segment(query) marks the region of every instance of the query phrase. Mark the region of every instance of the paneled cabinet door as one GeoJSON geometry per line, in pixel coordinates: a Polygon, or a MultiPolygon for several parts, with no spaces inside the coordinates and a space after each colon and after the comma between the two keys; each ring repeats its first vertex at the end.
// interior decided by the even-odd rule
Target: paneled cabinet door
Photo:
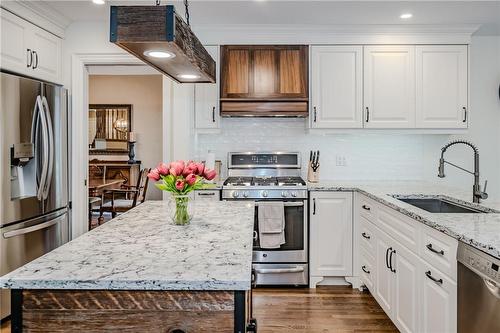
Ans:
{"type": "Polygon", "coordinates": [[[395,277],[394,280],[394,307],[393,320],[401,332],[419,332],[419,316],[420,296],[421,292],[420,288],[422,275],[421,274],[420,259],[414,254],[399,244],[393,242],[394,248],[393,253],[390,257],[395,277]]]}
{"type": "Polygon", "coordinates": [[[61,70],[62,39],[48,32],[37,27],[33,26],[32,31],[29,38],[28,43],[33,51],[33,59],[32,74],[29,75],[48,81],[57,83],[61,81],[61,70]]]}
{"type": "MultiPolygon", "coordinates": [[[[214,129],[219,128],[220,120],[218,101],[218,83],[201,83],[199,84],[195,84],[195,127],[199,129],[214,129]]],[[[217,76],[218,74],[219,63],[218,50],[218,46],[205,46],[206,49],[215,61],[217,66],[217,76]]]]}
{"type": "Polygon", "coordinates": [[[376,246],[375,255],[376,267],[375,274],[376,272],[375,282],[376,280],[375,290],[373,294],[379,304],[390,317],[393,312],[394,282],[395,276],[389,265],[389,257],[393,247],[390,246],[391,242],[388,236],[381,232],[377,232],[376,237],[376,246]]]}
{"type": "Polygon", "coordinates": [[[467,49],[467,45],[426,45],[424,46],[416,46],[416,126],[420,128],[467,128],[468,122],[468,100],[467,49]]]}
{"type": "Polygon", "coordinates": [[[18,17],[3,9],[0,9],[1,17],[1,46],[0,53],[1,59],[0,64],[1,68],[21,74],[26,74],[31,71],[30,62],[32,63],[32,56],[31,51],[27,45],[27,41],[30,31],[29,23],[18,17]]]}
{"type": "Polygon", "coordinates": [[[334,276],[352,276],[352,193],[348,192],[311,192],[310,199],[310,254],[311,276],[321,277],[334,276]]]}
{"type": "Polygon", "coordinates": [[[422,277],[422,282],[419,289],[422,297],[421,316],[421,332],[432,332],[447,333],[456,332],[457,328],[457,285],[442,273],[432,267],[423,262],[421,271],[422,277]]]}
{"type": "Polygon", "coordinates": [[[415,127],[415,46],[364,46],[364,127],[371,128],[411,128],[415,127]]]}
{"type": "Polygon", "coordinates": [[[61,64],[62,48],[62,40],[58,37],[3,9],[1,11],[1,67],[12,72],[29,76],[50,82],[59,83],[62,78],[62,68],[61,64]]]}
{"type": "Polygon", "coordinates": [[[362,117],[363,115],[362,106],[362,82],[363,78],[362,69],[362,64],[363,50],[362,46],[312,46],[312,53],[311,69],[312,77],[312,107],[311,120],[313,128],[359,128],[363,127],[362,117]]]}

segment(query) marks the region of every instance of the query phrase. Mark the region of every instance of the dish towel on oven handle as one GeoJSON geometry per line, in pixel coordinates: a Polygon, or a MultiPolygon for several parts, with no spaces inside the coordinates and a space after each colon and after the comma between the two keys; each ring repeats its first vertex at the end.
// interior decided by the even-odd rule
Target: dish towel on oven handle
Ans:
{"type": "Polygon", "coordinates": [[[258,202],[258,222],[259,232],[260,248],[265,249],[273,249],[280,248],[281,245],[285,243],[285,227],[284,204],[283,202],[258,202]]]}

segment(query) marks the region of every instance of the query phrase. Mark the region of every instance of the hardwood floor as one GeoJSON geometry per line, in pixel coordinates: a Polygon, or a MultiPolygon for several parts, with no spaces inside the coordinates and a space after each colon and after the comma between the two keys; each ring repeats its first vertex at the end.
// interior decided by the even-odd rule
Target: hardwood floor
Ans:
{"type": "MultiPolygon", "coordinates": [[[[332,333],[391,332],[399,332],[372,296],[367,292],[361,292],[348,287],[341,286],[325,287],[314,289],[276,288],[270,289],[264,288],[256,289],[253,294],[254,300],[254,315],[258,322],[258,333],[332,333]]],[[[10,333],[10,325],[2,325],[1,333],[10,333]]]]}
{"type": "Polygon", "coordinates": [[[325,287],[314,289],[255,289],[254,294],[254,317],[258,318],[258,333],[304,333],[355,332],[399,332],[372,296],[367,292],[361,292],[350,287],[339,286],[325,287]]]}

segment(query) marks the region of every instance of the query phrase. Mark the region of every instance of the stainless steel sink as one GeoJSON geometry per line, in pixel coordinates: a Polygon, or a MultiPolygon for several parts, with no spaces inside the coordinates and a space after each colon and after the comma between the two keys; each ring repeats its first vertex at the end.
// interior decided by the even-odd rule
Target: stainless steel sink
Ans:
{"type": "Polygon", "coordinates": [[[447,200],[442,198],[401,198],[395,197],[399,200],[414,206],[432,213],[488,213],[488,211],[464,206],[447,200]]]}

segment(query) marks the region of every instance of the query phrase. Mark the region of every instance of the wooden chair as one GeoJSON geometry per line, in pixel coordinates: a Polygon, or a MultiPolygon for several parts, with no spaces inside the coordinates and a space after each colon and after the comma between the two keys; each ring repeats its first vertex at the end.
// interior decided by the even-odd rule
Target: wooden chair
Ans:
{"type": "Polygon", "coordinates": [[[147,190],[149,180],[147,176],[151,169],[147,167],[140,172],[137,185],[122,185],[120,189],[103,190],[100,209],[99,225],[103,223],[103,212],[110,212],[113,219],[119,213],[125,212],[133,208],[137,205],[144,202],[147,190]]]}

